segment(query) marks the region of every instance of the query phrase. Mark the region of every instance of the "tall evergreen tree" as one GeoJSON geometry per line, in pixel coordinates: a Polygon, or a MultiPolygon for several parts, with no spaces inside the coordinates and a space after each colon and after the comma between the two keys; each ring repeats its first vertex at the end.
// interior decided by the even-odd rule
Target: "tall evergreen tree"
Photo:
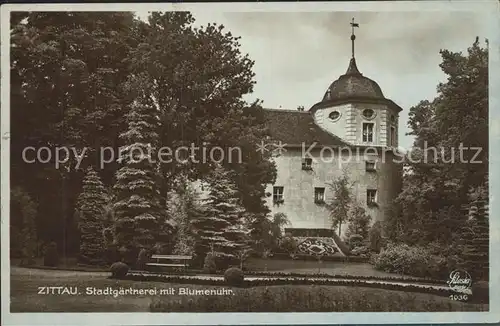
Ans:
{"type": "Polygon", "coordinates": [[[142,76],[133,76],[128,84],[128,88],[132,99],[130,111],[127,117],[128,129],[119,136],[125,144],[121,149],[120,161],[125,165],[116,172],[116,182],[114,186],[116,203],[114,203],[116,240],[119,246],[130,249],[135,253],[130,256],[136,256],[135,252],[140,247],[152,247],[159,241],[166,241],[160,238],[161,233],[166,231],[166,237],[173,226],[167,217],[158,188],[159,179],[157,157],[158,135],[157,131],[159,122],[157,109],[153,100],[145,90],[148,84],[142,76]]]}
{"type": "Polygon", "coordinates": [[[243,224],[243,210],[240,204],[240,198],[238,197],[236,187],[233,182],[229,172],[219,165],[214,171],[209,178],[210,192],[206,202],[204,215],[192,221],[196,235],[196,243],[195,252],[200,257],[204,257],[208,252],[213,250],[214,254],[218,257],[218,261],[224,264],[234,262],[237,258],[238,251],[246,246],[246,239],[247,231],[243,224]]]}
{"type": "MultiPolygon", "coordinates": [[[[187,12],[152,13],[147,22],[135,18],[133,13],[88,12],[33,12],[12,14],[11,24],[11,105],[14,109],[11,115],[12,183],[30,190],[35,198],[39,198],[38,235],[45,240],[55,239],[63,250],[66,246],[65,242],[78,238],[68,226],[74,225],[71,220],[86,165],[101,162],[99,147],[109,146],[116,151],[120,142],[119,135],[127,126],[128,99],[124,100],[130,92],[123,85],[131,75],[148,75],[147,90],[157,102],[161,122],[160,143],[171,148],[193,144],[200,147],[204,144],[225,148],[236,145],[243,150],[243,162],[225,166],[237,172],[234,176],[245,209],[259,216],[256,220],[257,229],[267,214],[263,200],[265,184],[273,182],[273,164],[268,157],[255,151],[255,144],[262,140],[266,132],[260,105],[246,103],[242,98],[253,91],[253,62],[241,50],[239,39],[219,25],[193,26],[194,18],[187,12]],[[76,169],[76,160],[70,160],[64,173],[48,164],[22,162],[22,151],[28,146],[48,146],[52,148],[66,146],[89,150],[80,170],[76,169]],[[45,192],[47,188],[61,190],[56,192],[45,192]]],[[[183,165],[175,161],[161,165],[162,178],[160,188],[165,198],[174,179],[180,171],[187,173],[191,179],[203,179],[212,169],[211,165],[200,160],[183,165]]],[[[105,185],[111,185],[120,165],[115,161],[105,164],[100,174],[105,185]]],[[[161,232],[168,241],[169,227],[165,226],[161,232]]],[[[75,240],[72,249],[78,252],[78,244],[75,240]]]]}
{"type": "Polygon", "coordinates": [[[79,255],[80,261],[87,263],[96,263],[103,260],[104,239],[103,236],[105,213],[105,207],[107,203],[105,189],[98,173],[89,167],[83,182],[82,192],[78,198],[77,204],[79,215],[80,245],[80,253],[79,255]]]}
{"type": "Polygon", "coordinates": [[[353,204],[349,212],[348,223],[347,229],[345,235],[346,239],[348,239],[354,235],[358,235],[364,240],[368,240],[369,228],[371,217],[367,214],[365,209],[361,206],[357,204],[353,204]]]}
{"type": "Polygon", "coordinates": [[[197,191],[188,181],[184,176],[180,176],[178,185],[175,192],[171,194],[170,199],[167,204],[169,214],[176,225],[175,234],[175,244],[173,250],[175,254],[188,255],[193,254],[194,248],[194,235],[191,220],[196,217],[200,209],[200,204],[197,191]]]}

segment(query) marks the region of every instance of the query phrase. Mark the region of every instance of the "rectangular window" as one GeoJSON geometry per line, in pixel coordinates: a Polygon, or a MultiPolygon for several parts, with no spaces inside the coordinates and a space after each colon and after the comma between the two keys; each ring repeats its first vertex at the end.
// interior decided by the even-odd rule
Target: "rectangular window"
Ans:
{"type": "Polygon", "coordinates": [[[319,204],[323,204],[325,201],[325,188],[323,187],[316,187],[315,190],[314,195],[314,199],[315,203],[319,204]]]}
{"type": "Polygon", "coordinates": [[[312,170],[312,159],[310,158],[304,158],[302,162],[302,169],[305,170],[312,170]]]}
{"type": "Polygon", "coordinates": [[[366,161],[366,165],[365,168],[366,166],[366,171],[369,172],[374,172],[376,169],[376,165],[375,161],[366,161]]]}
{"type": "Polygon", "coordinates": [[[377,204],[376,201],[377,190],[372,189],[368,189],[367,192],[367,205],[369,206],[373,206],[377,204]]]}
{"type": "Polygon", "coordinates": [[[373,137],[374,123],[363,123],[362,130],[363,134],[362,135],[363,142],[368,143],[374,142],[373,137]]]}
{"type": "Polygon", "coordinates": [[[278,203],[284,202],[283,201],[283,197],[284,187],[280,186],[276,187],[273,187],[273,202],[278,203]]]}
{"type": "Polygon", "coordinates": [[[390,146],[396,146],[396,131],[395,127],[391,127],[390,136],[390,146]]]}

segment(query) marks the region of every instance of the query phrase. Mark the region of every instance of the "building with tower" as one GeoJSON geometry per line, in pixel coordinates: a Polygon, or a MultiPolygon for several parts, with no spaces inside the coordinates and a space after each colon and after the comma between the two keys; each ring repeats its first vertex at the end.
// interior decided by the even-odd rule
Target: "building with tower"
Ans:
{"type": "MultiPolygon", "coordinates": [[[[313,247],[320,247],[328,251],[340,251],[338,235],[333,231],[330,213],[324,203],[331,201],[333,194],[329,186],[338,177],[345,173],[353,184],[353,196],[372,218],[372,223],[384,220],[390,213],[392,202],[400,192],[402,184],[402,174],[401,155],[397,153],[398,139],[398,118],[402,108],[384,96],[380,86],[373,80],[363,75],[358,69],[354,53],[354,27],[359,27],[353,20],[351,24],[353,31],[351,36],[352,56],[345,73],[332,82],[319,102],[312,105],[309,110],[265,110],[266,119],[273,141],[277,142],[279,149],[274,159],[277,167],[277,178],[275,184],[267,186],[267,203],[273,214],[281,212],[286,214],[291,223],[285,231],[303,240],[299,247],[305,253],[313,247]]],[[[346,229],[345,224],[341,233],[346,229]]]]}

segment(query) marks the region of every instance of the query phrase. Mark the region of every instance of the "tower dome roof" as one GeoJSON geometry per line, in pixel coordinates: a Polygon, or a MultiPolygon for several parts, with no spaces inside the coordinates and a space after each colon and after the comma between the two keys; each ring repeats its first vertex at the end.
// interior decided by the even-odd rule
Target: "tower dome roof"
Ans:
{"type": "Polygon", "coordinates": [[[362,75],[358,70],[355,59],[351,58],[348,69],[344,75],[342,75],[330,85],[325,94],[322,101],[328,101],[347,98],[383,99],[385,98],[378,84],[374,81],[362,75]]]}

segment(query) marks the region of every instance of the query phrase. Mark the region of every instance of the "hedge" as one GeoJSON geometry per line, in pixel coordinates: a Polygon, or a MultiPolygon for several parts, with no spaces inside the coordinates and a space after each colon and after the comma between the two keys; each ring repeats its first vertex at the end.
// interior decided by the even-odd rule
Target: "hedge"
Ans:
{"type": "Polygon", "coordinates": [[[261,287],[242,289],[232,289],[234,295],[200,296],[182,296],[173,300],[169,297],[158,297],[153,299],[150,305],[151,312],[281,312],[386,312],[390,311],[394,312],[469,311],[485,311],[489,307],[466,304],[442,298],[398,291],[382,291],[377,289],[363,288],[354,288],[319,286],[314,287],[308,286],[279,286],[275,287],[261,287]]]}

